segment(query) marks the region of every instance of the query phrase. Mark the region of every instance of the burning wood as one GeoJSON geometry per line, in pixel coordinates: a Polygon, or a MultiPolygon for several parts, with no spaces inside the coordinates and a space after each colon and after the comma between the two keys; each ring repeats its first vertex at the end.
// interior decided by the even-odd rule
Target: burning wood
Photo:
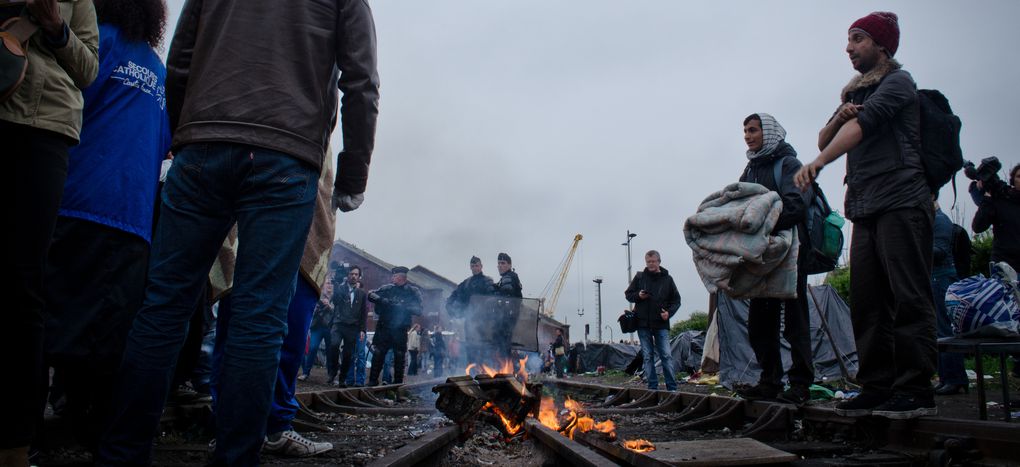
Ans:
{"type": "Polygon", "coordinates": [[[435,406],[452,420],[462,425],[467,433],[471,423],[477,416],[496,426],[508,439],[523,433],[524,422],[529,416],[537,418],[542,424],[572,439],[578,433],[593,432],[606,441],[616,441],[615,422],[608,420],[599,422],[588,416],[583,405],[569,398],[564,401],[564,410],[559,411],[551,397],[541,397],[541,384],[527,383],[527,374],[524,370],[527,358],[519,360],[519,369],[515,371],[514,361],[507,361],[498,370],[485,365],[469,364],[465,371],[466,375],[448,378],[446,383],[435,386],[432,390],[439,395],[435,406]]]}
{"type": "Polygon", "coordinates": [[[480,413],[491,414],[483,419],[488,421],[497,420],[494,424],[508,439],[523,432],[523,422],[528,416],[537,412],[540,402],[541,385],[520,383],[513,375],[496,373],[492,375],[487,373],[474,376],[468,375],[448,378],[446,383],[434,387],[432,391],[440,394],[435,406],[452,420],[461,424],[467,424],[480,413]]]}
{"type": "Polygon", "coordinates": [[[656,449],[653,443],[647,440],[641,439],[636,439],[634,440],[625,440],[621,443],[624,447],[635,452],[643,453],[653,451],[656,449]]]}

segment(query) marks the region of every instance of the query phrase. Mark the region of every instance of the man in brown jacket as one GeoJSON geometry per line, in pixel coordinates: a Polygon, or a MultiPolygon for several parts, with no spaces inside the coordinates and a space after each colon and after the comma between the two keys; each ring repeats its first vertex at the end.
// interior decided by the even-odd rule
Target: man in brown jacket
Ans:
{"type": "Polygon", "coordinates": [[[154,238],[145,303],[135,320],[121,367],[110,427],[102,438],[97,465],[148,464],[165,396],[193,306],[227,232],[237,223],[237,251],[231,295],[232,318],[226,333],[218,376],[213,465],[257,465],[265,433],[294,284],[315,207],[317,181],[336,118],[338,85],[342,93],[343,152],[339,155],[331,205],[343,211],[355,210],[363,201],[378,112],[375,29],[371,12],[365,0],[315,0],[285,3],[267,0],[190,0],[185,3],[168,55],[167,100],[176,155],[162,194],[161,214],[154,238]]]}
{"type": "Polygon", "coordinates": [[[0,23],[21,15],[26,8],[39,28],[29,40],[27,47],[28,67],[23,82],[8,99],[0,103],[0,134],[5,160],[14,165],[9,177],[14,180],[15,209],[11,217],[18,220],[13,239],[7,242],[8,255],[14,262],[14,285],[15,307],[5,329],[3,353],[12,361],[7,369],[10,400],[19,402],[9,405],[0,425],[0,465],[27,465],[27,446],[35,434],[38,413],[45,396],[42,359],[43,345],[43,272],[67,174],[69,147],[78,143],[82,120],[83,97],[80,90],[90,84],[97,76],[99,38],[95,12],[91,0],[58,1],[54,0],[34,0],[0,5],[0,23]]]}

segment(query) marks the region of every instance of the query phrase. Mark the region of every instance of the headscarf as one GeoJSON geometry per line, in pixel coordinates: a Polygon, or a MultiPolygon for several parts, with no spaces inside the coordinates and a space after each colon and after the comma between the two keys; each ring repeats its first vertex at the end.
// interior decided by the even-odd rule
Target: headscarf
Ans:
{"type": "Polygon", "coordinates": [[[757,151],[748,150],[746,153],[749,161],[759,157],[769,155],[774,152],[779,145],[786,138],[786,130],[778,123],[774,117],[766,113],[757,113],[760,119],[763,136],[762,141],[762,147],[757,151]]]}

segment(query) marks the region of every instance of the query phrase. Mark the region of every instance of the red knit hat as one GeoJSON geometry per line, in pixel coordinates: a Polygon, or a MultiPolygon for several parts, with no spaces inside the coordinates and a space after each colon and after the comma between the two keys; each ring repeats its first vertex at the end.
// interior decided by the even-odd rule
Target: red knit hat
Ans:
{"type": "Polygon", "coordinates": [[[890,57],[894,56],[897,50],[899,41],[900,33],[898,25],[898,18],[896,14],[891,12],[873,12],[868,15],[857,20],[850,26],[850,30],[859,29],[866,33],[879,45],[883,47],[887,50],[890,57]]]}

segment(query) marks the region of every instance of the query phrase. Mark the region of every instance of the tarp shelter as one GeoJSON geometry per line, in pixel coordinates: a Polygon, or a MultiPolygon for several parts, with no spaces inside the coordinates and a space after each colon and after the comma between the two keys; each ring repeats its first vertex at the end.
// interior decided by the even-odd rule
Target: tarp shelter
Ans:
{"type": "MultiPolygon", "coordinates": [[[[706,331],[684,331],[670,339],[671,354],[674,364],[674,372],[694,373],[700,369],[705,341],[706,331]]],[[[643,369],[643,356],[638,347],[638,352],[625,368],[628,373],[643,369]]],[[[656,365],[657,371],[661,371],[661,360],[656,359],[656,365]]]]}
{"type": "Polygon", "coordinates": [[[589,343],[584,351],[580,354],[579,359],[582,367],[590,371],[602,366],[608,369],[624,370],[628,365],[640,352],[640,347],[636,345],[617,343],[589,343]]]}
{"type": "MultiPolygon", "coordinates": [[[[839,379],[843,377],[840,366],[841,359],[851,378],[857,374],[858,361],[849,307],[830,285],[809,287],[815,297],[808,296],[811,340],[816,380],[839,379]],[[832,337],[832,341],[821,325],[823,315],[832,337]]],[[[761,370],[757,363],[754,353],[749,344],[747,328],[748,302],[732,299],[723,294],[719,294],[717,311],[714,316],[718,326],[720,379],[721,384],[730,388],[738,384],[756,384],[761,370]]],[[[790,368],[789,345],[785,339],[780,338],[784,369],[790,368]]]]}

